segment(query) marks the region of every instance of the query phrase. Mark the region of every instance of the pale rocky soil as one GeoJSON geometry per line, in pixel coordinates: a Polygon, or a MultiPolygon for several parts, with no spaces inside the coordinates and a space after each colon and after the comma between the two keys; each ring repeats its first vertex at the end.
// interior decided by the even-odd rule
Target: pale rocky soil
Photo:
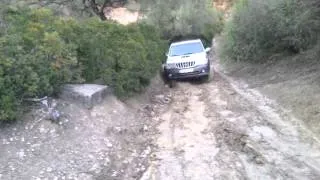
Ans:
{"type": "Polygon", "coordinates": [[[172,89],[166,88],[159,79],[155,79],[147,91],[141,96],[122,102],[111,95],[106,98],[104,102],[89,110],[77,104],[58,100],[58,108],[64,114],[60,124],[45,119],[41,108],[36,108],[24,116],[23,120],[10,124],[2,125],[0,132],[0,179],[6,180],[35,179],[71,179],[88,180],[93,179],[128,180],[132,179],[151,180],[166,180],[175,179],[179,180],[232,179],[320,179],[320,146],[319,141],[309,129],[298,119],[279,105],[245,83],[222,73],[222,68],[217,62],[217,57],[213,57],[216,72],[210,82],[202,83],[198,81],[184,82],[178,82],[176,87],[172,89]]]}
{"type": "Polygon", "coordinates": [[[125,103],[110,95],[100,104],[96,105],[93,109],[88,109],[81,105],[56,99],[57,108],[62,114],[62,119],[58,122],[52,122],[46,118],[46,114],[43,108],[37,106],[30,112],[23,116],[23,120],[8,124],[1,124],[0,131],[0,179],[6,180],[37,179],[52,179],[56,180],[65,179],[77,179],[81,180],[100,179],[102,180],[107,179],[113,180],[126,179],[138,179],[148,167],[148,160],[152,151],[154,151],[153,136],[157,132],[156,127],[159,122],[153,117],[157,112],[157,109],[164,107],[171,101],[171,98],[159,93],[164,87],[160,80],[154,80],[152,87],[157,87],[157,89],[151,89],[147,90],[146,94],[139,97],[139,102],[135,99],[129,100],[125,103]]]}
{"type": "Polygon", "coordinates": [[[120,23],[125,25],[136,22],[140,17],[139,13],[136,11],[129,11],[127,8],[121,7],[117,8],[115,8],[107,9],[105,11],[106,17],[116,21],[120,23]]]}

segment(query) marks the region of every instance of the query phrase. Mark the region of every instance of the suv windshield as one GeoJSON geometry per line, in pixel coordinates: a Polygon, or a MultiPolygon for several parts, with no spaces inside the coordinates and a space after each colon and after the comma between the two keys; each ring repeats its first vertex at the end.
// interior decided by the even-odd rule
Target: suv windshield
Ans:
{"type": "Polygon", "coordinates": [[[191,43],[176,45],[171,47],[170,50],[170,56],[178,56],[197,53],[203,52],[203,47],[202,43],[198,42],[194,42],[196,43],[191,43]]]}

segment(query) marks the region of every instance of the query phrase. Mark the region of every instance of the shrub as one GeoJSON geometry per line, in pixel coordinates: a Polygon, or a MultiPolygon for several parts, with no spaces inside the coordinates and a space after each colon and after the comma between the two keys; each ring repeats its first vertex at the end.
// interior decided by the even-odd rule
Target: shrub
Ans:
{"type": "Polygon", "coordinates": [[[258,0],[240,0],[235,6],[233,12],[233,16],[230,22],[228,22],[225,28],[223,47],[224,51],[224,55],[236,60],[261,62],[274,53],[281,53],[285,52],[290,53],[298,53],[314,46],[318,42],[319,23],[319,19],[316,13],[317,9],[305,1],[299,0],[270,0],[266,1],[258,0]]]}
{"type": "MultiPolygon", "coordinates": [[[[88,82],[100,82],[112,86],[116,94],[120,97],[128,97],[136,93],[141,92],[142,89],[149,84],[150,79],[155,75],[156,70],[160,64],[164,54],[164,43],[160,38],[159,33],[151,26],[144,24],[133,24],[126,26],[111,22],[104,22],[94,18],[85,21],[73,26],[71,29],[64,29],[65,38],[79,45],[78,46],[77,51],[78,59],[82,66],[84,79],[88,82]]],[[[64,25],[73,23],[68,22],[64,22],[64,25]]]]}
{"type": "Polygon", "coordinates": [[[54,93],[57,88],[63,83],[78,79],[79,75],[76,71],[71,70],[76,67],[77,61],[74,45],[66,42],[62,39],[53,26],[54,19],[51,12],[46,9],[42,9],[31,11],[27,9],[22,9],[8,8],[5,12],[4,20],[6,24],[5,30],[0,38],[0,110],[0,120],[11,120],[15,118],[18,113],[18,107],[25,98],[42,96],[54,93]]]}
{"type": "Polygon", "coordinates": [[[4,11],[4,26],[0,26],[0,120],[10,120],[15,119],[18,114],[23,99],[33,97],[40,97],[54,94],[59,90],[59,86],[65,83],[80,82],[84,81],[90,83],[99,80],[104,84],[112,86],[116,94],[120,97],[127,97],[139,92],[149,84],[150,79],[154,76],[164,54],[164,43],[160,38],[159,33],[151,26],[144,24],[133,24],[125,26],[112,22],[104,22],[95,18],[79,21],[72,18],[63,18],[55,16],[50,10],[41,8],[35,10],[16,8],[11,7],[4,11]]]}

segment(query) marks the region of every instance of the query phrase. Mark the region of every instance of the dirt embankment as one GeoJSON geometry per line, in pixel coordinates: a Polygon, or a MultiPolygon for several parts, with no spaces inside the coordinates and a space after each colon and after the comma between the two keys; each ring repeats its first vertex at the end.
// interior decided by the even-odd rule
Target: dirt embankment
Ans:
{"type": "Polygon", "coordinates": [[[130,11],[126,8],[124,7],[120,7],[118,8],[106,8],[105,11],[105,16],[109,19],[111,19],[121,24],[125,25],[136,22],[140,17],[140,15],[138,11],[130,11]]]}
{"type": "Polygon", "coordinates": [[[138,179],[147,168],[149,163],[150,154],[155,148],[152,137],[157,133],[156,127],[159,122],[153,116],[170,102],[171,98],[159,93],[165,92],[163,84],[158,80],[154,80],[152,85],[147,92],[136,99],[132,99],[127,102],[122,102],[110,94],[103,102],[92,109],[88,109],[75,103],[57,100],[57,107],[62,114],[62,117],[59,122],[52,122],[46,118],[46,114],[41,107],[36,107],[29,113],[23,116],[20,121],[14,122],[11,124],[1,124],[0,129],[0,180],[43,179],[64,180],[62,179],[83,180],[104,179],[117,180],[123,179],[132,180],[138,179]]]}
{"type": "Polygon", "coordinates": [[[297,56],[293,56],[285,58],[278,57],[274,57],[275,60],[264,64],[254,64],[237,62],[222,62],[224,71],[226,74],[235,78],[240,81],[244,81],[248,84],[248,88],[260,91],[267,95],[270,98],[274,100],[299,119],[303,121],[317,136],[320,136],[320,62],[313,57],[312,52],[305,52],[302,54],[297,56]]]}

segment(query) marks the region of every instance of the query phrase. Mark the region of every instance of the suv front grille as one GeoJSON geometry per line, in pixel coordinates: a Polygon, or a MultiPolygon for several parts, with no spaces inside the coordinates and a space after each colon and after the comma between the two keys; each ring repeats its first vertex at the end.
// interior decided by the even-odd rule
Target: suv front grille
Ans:
{"type": "Polygon", "coordinates": [[[191,62],[186,62],[176,63],[176,67],[180,69],[183,69],[193,67],[195,65],[195,61],[189,61],[191,62]]]}

